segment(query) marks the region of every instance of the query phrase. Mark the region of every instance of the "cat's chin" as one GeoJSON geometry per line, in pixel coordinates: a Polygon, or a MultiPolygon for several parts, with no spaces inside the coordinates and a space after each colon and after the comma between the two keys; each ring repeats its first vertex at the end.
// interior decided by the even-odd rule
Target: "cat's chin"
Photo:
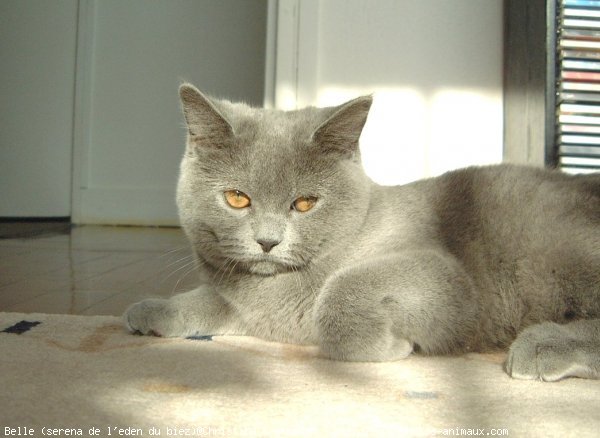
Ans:
{"type": "Polygon", "coordinates": [[[272,276],[283,272],[287,272],[289,269],[284,265],[267,261],[260,261],[258,262],[254,262],[248,265],[248,269],[250,273],[257,275],[268,276],[272,276]]]}

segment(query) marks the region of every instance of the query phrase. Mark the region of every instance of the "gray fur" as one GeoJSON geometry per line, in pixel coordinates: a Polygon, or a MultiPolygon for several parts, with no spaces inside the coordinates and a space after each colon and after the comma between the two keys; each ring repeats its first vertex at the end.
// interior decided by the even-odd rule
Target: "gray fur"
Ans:
{"type": "Polygon", "coordinates": [[[426,354],[442,354],[510,348],[505,370],[515,378],[555,380],[570,376],[600,378],[600,175],[569,176],[553,171],[503,165],[463,169],[403,186],[381,187],[368,180],[360,164],[358,140],[372,100],[363,96],[339,107],[285,112],[251,107],[207,98],[187,83],[179,89],[189,130],[186,152],[182,162],[177,197],[181,223],[193,247],[204,282],[198,289],[163,300],[145,300],[130,307],[124,317],[129,330],[164,336],[184,336],[196,334],[244,334],[276,341],[319,345],[323,355],[334,359],[356,361],[387,361],[405,357],[414,350],[426,354]],[[223,192],[236,189],[251,197],[251,207],[236,210],[226,203],[223,192]],[[319,197],[313,209],[303,214],[289,207],[300,196],[319,197]],[[278,243],[267,253],[262,249],[259,240],[278,243]]]}

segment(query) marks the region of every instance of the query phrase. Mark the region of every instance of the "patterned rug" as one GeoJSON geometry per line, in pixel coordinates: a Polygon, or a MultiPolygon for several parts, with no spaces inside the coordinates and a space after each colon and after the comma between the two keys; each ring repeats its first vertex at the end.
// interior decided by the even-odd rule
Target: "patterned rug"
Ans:
{"type": "Polygon", "coordinates": [[[208,336],[191,339],[170,339],[134,336],[124,331],[118,318],[36,314],[0,313],[0,436],[101,436],[298,437],[408,437],[482,435],[486,436],[536,437],[597,436],[600,429],[600,381],[573,379],[552,383],[511,380],[502,370],[503,354],[471,354],[459,357],[412,357],[395,363],[342,363],[319,358],[316,348],[266,342],[250,337],[208,336]]]}

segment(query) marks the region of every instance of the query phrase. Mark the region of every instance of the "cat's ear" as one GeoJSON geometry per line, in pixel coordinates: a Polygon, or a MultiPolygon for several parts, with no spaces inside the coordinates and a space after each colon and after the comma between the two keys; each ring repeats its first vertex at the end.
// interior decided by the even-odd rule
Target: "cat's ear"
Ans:
{"type": "Polygon", "coordinates": [[[233,135],[233,129],[229,123],[210,100],[191,84],[182,84],[179,89],[179,93],[186,122],[188,127],[189,141],[193,145],[219,148],[227,144],[233,135]]]}
{"type": "Polygon", "coordinates": [[[319,126],[313,134],[312,139],[315,142],[324,150],[340,153],[345,156],[354,156],[358,149],[358,142],[372,103],[372,96],[362,96],[339,106],[333,109],[333,111],[326,121],[319,126]]]}

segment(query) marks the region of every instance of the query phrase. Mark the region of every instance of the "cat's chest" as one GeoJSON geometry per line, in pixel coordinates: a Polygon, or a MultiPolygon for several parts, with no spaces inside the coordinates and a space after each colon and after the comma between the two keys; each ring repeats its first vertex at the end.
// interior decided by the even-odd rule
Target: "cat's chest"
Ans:
{"type": "Polygon", "coordinates": [[[243,321],[249,334],[268,339],[277,339],[290,342],[305,343],[312,343],[315,339],[313,320],[313,310],[316,299],[326,276],[314,270],[296,271],[268,277],[250,276],[232,281],[227,285],[218,287],[218,292],[232,305],[243,321]]]}

